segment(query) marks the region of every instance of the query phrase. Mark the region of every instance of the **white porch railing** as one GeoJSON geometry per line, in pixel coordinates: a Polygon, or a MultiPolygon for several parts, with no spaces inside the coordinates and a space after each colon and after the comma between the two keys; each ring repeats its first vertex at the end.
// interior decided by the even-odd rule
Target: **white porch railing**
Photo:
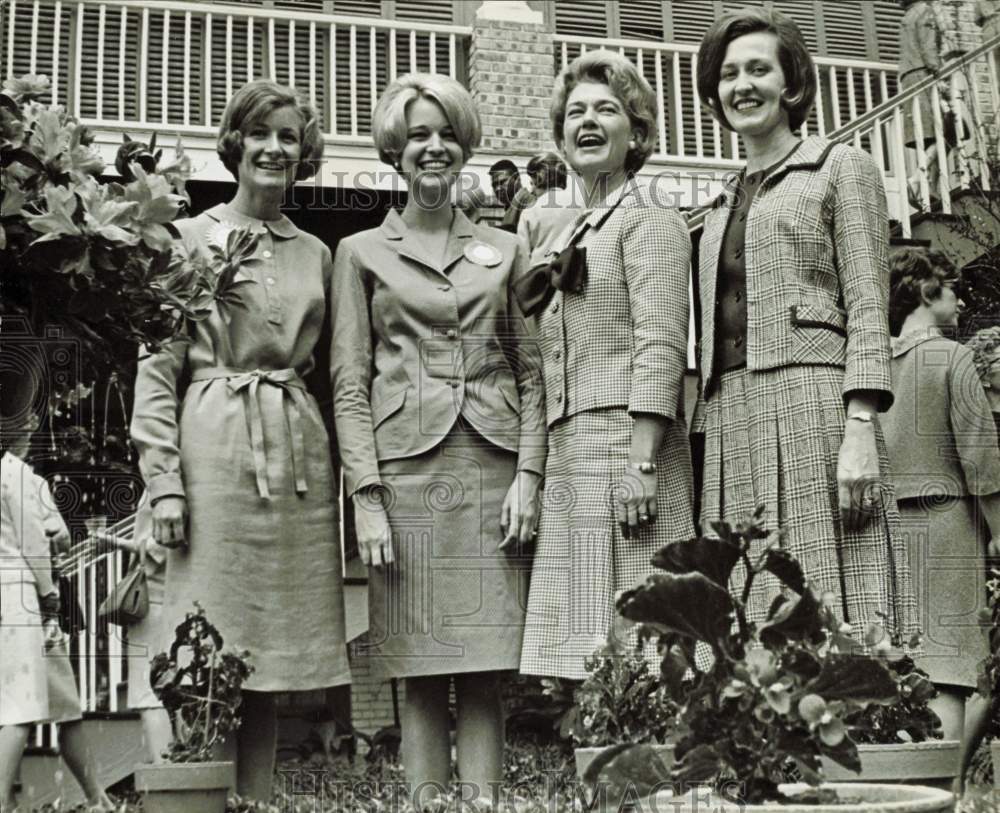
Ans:
{"type": "Polygon", "coordinates": [[[0,64],[6,76],[42,72],[52,79],[53,101],[66,105],[81,121],[98,126],[168,128],[173,132],[197,134],[215,132],[227,101],[244,82],[257,78],[269,78],[301,88],[318,110],[328,140],[370,144],[370,117],[381,91],[398,74],[417,70],[446,73],[463,81],[471,28],[264,8],[251,4],[239,6],[153,0],[11,0],[0,6],[2,31],[0,64]]]}
{"type": "MultiPolygon", "coordinates": [[[[654,41],[624,40],[555,35],[556,69],[560,70],[581,53],[601,47],[617,51],[631,60],[655,90],[659,107],[657,147],[651,160],[672,163],[719,163],[737,165],[740,160],[740,148],[736,133],[725,132],[701,103],[696,86],[698,46],[654,41]]],[[[803,128],[803,134],[816,133],[826,135],[885,101],[897,92],[897,66],[890,63],[820,57],[816,60],[818,91],[816,104],[803,128]]]]}

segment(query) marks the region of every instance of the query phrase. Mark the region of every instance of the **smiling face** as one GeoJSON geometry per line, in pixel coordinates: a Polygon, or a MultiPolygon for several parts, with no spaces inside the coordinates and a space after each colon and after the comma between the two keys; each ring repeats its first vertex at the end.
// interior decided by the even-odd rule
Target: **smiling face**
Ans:
{"type": "Polygon", "coordinates": [[[781,128],[790,129],[788,112],[782,104],[782,96],[788,86],[779,58],[779,44],[777,36],[770,32],[762,31],[740,36],[729,43],[720,71],[717,94],[722,113],[736,133],[758,139],[766,138],[781,128]]]}
{"type": "Polygon", "coordinates": [[[450,188],[465,163],[464,151],[441,106],[431,99],[421,96],[411,102],[406,110],[407,140],[399,157],[400,171],[408,180],[411,194],[416,195],[423,205],[434,207],[449,199],[450,188]]]}
{"type": "Polygon", "coordinates": [[[632,124],[620,99],[606,84],[591,82],[580,82],[572,90],[567,98],[563,128],[563,149],[568,163],[585,179],[594,178],[602,174],[623,173],[630,142],[633,137],[632,124]]]}
{"type": "Polygon", "coordinates": [[[299,113],[294,107],[286,106],[275,109],[263,118],[247,126],[242,138],[242,155],[239,165],[239,183],[252,184],[259,187],[277,187],[284,189],[291,185],[295,180],[301,154],[301,141],[303,122],[299,113]]]}

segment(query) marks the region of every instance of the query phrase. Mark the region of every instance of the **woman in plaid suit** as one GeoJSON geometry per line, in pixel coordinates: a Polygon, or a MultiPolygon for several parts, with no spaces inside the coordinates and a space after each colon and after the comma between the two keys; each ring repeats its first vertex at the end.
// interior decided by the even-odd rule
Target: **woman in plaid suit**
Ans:
{"type": "Polygon", "coordinates": [[[682,379],[686,364],[690,244],[684,219],[633,178],[654,148],[656,107],[653,91],[628,60],[608,51],[594,51],[575,59],[557,82],[552,111],[554,138],[583,182],[586,207],[555,243],[560,256],[551,273],[543,267],[539,287],[521,287],[522,305],[539,316],[549,440],[544,501],[529,596],[521,672],[578,679],[585,677],[584,659],[613,635],[614,596],[651,572],[650,556],[664,544],[692,536],[692,474],[682,406],[682,379]]]}
{"type": "MultiPolygon", "coordinates": [[[[710,28],[699,49],[697,87],[721,125],[740,134],[748,165],[728,186],[706,218],[700,246],[701,366],[702,392],[693,430],[705,432],[702,525],[721,518],[736,522],[764,503],[770,527],[782,530],[781,545],[798,558],[816,587],[833,595],[840,615],[859,630],[879,621],[906,643],[915,631],[915,607],[884,442],[877,415],[892,403],[888,320],[887,207],[879,170],[868,154],[849,146],[797,135],[815,98],[815,69],[798,27],[782,13],[750,9],[723,17],[710,28]]],[[[758,579],[749,610],[760,619],[778,591],[777,581],[758,579]]]]}

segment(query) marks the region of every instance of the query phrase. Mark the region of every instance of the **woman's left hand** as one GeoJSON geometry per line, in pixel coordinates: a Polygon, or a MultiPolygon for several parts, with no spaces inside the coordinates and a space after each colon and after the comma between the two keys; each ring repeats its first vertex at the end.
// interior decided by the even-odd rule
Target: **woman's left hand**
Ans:
{"type": "Polygon", "coordinates": [[[539,515],[538,504],[538,492],[542,477],[531,471],[518,471],[506,495],[502,505],[500,525],[504,537],[499,546],[499,550],[506,550],[518,544],[524,546],[531,542],[536,535],[536,527],[539,515]]]}
{"type": "Polygon", "coordinates": [[[626,469],[618,488],[615,502],[616,516],[622,535],[626,539],[637,538],[640,528],[655,521],[657,514],[657,472],[644,473],[630,466],[626,469]]]}
{"type": "Polygon", "coordinates": [[[850,531],[860,530],[875,513],[881,502],[879,461],[876,440],[875,428],[873,423],[847,419],[844,438],[839,451],[837,473],[839,505],[842,520],[846,529],[850,531]]]}

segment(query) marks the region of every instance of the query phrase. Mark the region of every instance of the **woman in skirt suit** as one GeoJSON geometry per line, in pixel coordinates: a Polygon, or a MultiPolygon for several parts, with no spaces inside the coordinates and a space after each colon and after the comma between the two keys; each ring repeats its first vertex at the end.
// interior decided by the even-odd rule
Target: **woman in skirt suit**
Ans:
{"type": "MultiPolygon", "coordinates": [[[[717,20],[704,37],[698,55],[697,89],[722,125],[739,133],[748,164],[728,186],[704,221],[699,270],[701,311],[700,361],[701,397],[693,429],[706,435],[701,518],[704,529],[714,520],[741,521],[763,503],[769,528],[782,531],[780,545],[800,561],[808,578],[831,596],[839,615],[861,634],[869,623],[882,623],[906,645],[916,631],[915,604],[878,415],[891,405],[888,311],[887,208],[881,177],[871,157],[854,147],[796,135],[815,98],[815,70],[799,28],[781,12],[749,8],[717,20]]],[[[781,585],[762,573],[748,607],[755,620],[763,618],[781,585]]]]}
{"type": "Polygon", "coordinates": [[[955,329],[963,305],[955,291],[959,274],[941,252],[900,248],[892,256],[890,324],[895,337],[892,343],[892,369],[896,401],[883,420],[902,524],[915,584],[926,653],[917,661],[939,688],[940,695],[932,702],[942,719],[947,739],[962,739],[965,701],[977,685],[978,663],[988,653],[978,618],[984,604],[987,545],[994,556],[1000,549],[1000,458],[993,415],[974,362],[974,351],[945,336],[955,329]]]}
{"type": "MultiPolygon", "coordinates": [[[[521,672],[580,680],[586,676],[585,659],[615,634],[614,596],[651,573],[650,556],[665,544],[692,537],[692,474],[682,397],[687,348],[690,243],[684,218],[634,177],[655,147],[656,95],[628,59],[601,49],[575,59],[557,81],[551,112],[554,138],[583,183],[584,209],[555,242],[557,274],[544,267],[519,288],[524,307],[539,319],[549,437],[544,503],[531,582],[521,672]]],[[[634,630],[623,644],[635,645],[634,630]]],[[[655,647],[646,652],[656,664],[655,647]]]]}
{"type": "Polygon", "coordinates": [[[380,99],[373,118],[373,136],[381,159],[395,168],[409,186],[403,213],[391,210],[380,227],[343,239],[336,251],[333,374],[334,410],[347,494],[353,499],[359,548],[370,573],[370,660],[378,674],[405,679],[402,731],[403,763],[415,797],[442,791],[451,778],[448,702],[450,678],[456,679],[458,775],[482,792],[502,779],[502,719],[497,680],[503,671],[518,668],[529,560],[520,552],[533,535],[537,515],[536,494],[544,467],[545,441],[539,362],[510,286],[528,260],[516,236],[471,222],[450,202],[452,185],[481,138],[479,118],[467,89],[441,75],[411,74],[395,79],[380,99]]]}
{"type": "Polygon", "coordinates": [[[169,548],[161,623],[171,631],[199,601],[229,647],[249,650],[255,671],[245,685],[241,729],[227,746],[236,753],[238,794],[262,801],[270,800],[276,737],[275,693],[319,689],[350,682],[345,641],[341,554],[338,536],[337,484],[325,429],[315,398],[304,386],[328,311],[333,257],[322,241],[297,229],[279,210],[293,182],[314,175],[323,149],[316,114],[295,90],[263,80],[244,85],[227,104],[218,139],[218,155],[239,182],[234,200],[176,224],[182,236],[180,249],[192,257],[211,257],[237,228],[249,228],[257,237],[256,247],[240,266],[234,291],[243,306],[214,309],[209,318],[196,324],[193,339],[174,342],[139,363],[132,430],[152,507],[152,538],[169,548]]]}

